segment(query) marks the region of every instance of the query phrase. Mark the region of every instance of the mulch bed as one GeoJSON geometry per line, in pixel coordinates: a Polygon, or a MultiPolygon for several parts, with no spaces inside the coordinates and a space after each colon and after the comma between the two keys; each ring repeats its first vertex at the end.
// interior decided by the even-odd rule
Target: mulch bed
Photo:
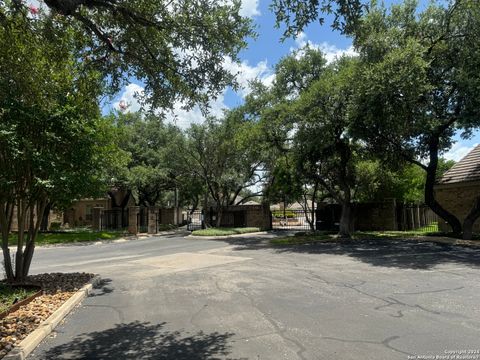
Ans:
{"type": "Polygon", "coordinates": [[[40,286],[44,293],[27,304],[22,306],[17,310],[0,319],[0,358],[4,356],[39,326],[40,323],[46,319],[77,291],[93,278],[95,274],[85,273],[51,273],[28,276],[28,283],[40,286]]]}

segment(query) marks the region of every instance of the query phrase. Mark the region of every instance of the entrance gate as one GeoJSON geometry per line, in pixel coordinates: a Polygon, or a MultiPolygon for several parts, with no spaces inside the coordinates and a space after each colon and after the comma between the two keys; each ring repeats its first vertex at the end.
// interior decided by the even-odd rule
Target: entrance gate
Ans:
{"type": "Polygon", "coordinates": [[[310,230],[311,228],[308,220],[312,221],[313,226],[315,226],[315,219],[312,219],[312,215],[303,210],[298,210],[287,209],[283,210],[276,210],[272,211],[272,230],[310,230]]]}

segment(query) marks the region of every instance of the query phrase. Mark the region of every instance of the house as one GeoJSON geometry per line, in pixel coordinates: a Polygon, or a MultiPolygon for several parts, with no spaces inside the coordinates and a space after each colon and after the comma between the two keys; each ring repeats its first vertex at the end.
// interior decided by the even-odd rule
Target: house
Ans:
{"type": "MultiPolygon", "coordinates": [[[[480,196],[480,145],[478,145],[468,154],[444,174],[435,187],[436,199],[446,210],[454,214],[462,223],[472,208],[477,197],[480,196]]],[[[443,221],[440,221],[439,228],[442,231],[450,231],[451,229],[449,225],[443,221]]],[[[480,219],[474,223],[473,232],[480,232],[480,219]]]]}
{"type": "Polygon", "coordinates": [[[73,202],[64,212],[64,216],[63,223],[72,227],[81,226],[89,226],[93,225],[93,209],[100,207],[105,210],[120,209],[135,205],[135,201],[130,191],[118,189],[111,189],[105,197],[92,199],[93,198],[81,199],[73,202]]]}
{"type": "Polygon", "coordinates": [[[64,212],[63,224],[67,224],[71,227],[84,226],[91,226],[93,218],[93,208],[97,207],[101,207],[105,209],[111,209],[111,199],[107,197],[103,198],[89,199],[81,199],[73,202],[64,212]]]}

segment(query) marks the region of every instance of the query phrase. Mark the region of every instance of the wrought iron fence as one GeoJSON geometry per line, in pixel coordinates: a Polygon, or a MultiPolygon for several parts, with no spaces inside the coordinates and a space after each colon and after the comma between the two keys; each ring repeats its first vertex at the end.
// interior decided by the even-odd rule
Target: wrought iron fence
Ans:
{"type": "Polygon", "coordinates": [[[438,226],[440,219],[427,205],[413,205],[401,204],[397,210],[397,218],[399,230],[403,231],[407,231],[436,232],[440,231],[438,226]]]}
{"type": "Polygon", "coordinates": [[[100,228],[103,230],[125,230],[128,226],[129,212],[128,208],[126,209],[118,209],[104,210],[101,216],[100,223],[100,228]]]}
{"type": "Polygon", "coordinates": [[[272,229],[277,230],[310,230],[311,228],[309,220],[315,225],[315,219],[312,219],[311,213],[301,210],[286,209],[284,210],[276,210],[272,211],[272,229]]]}
{"type": "Polygon", "coordinates": [[[192,231],[203,228],[202,227],[202,223],[203,215],[201,210],[197,210],[193,211],[189,210],[187,216],[187,230],[192,231]]]}
{"type": "Polygon", "coordinates": [[[137,229],[139,233],[144,233],[148,232],[148,208],[146,207],[140,207],[139,211],[137,215],[137,229]]]}

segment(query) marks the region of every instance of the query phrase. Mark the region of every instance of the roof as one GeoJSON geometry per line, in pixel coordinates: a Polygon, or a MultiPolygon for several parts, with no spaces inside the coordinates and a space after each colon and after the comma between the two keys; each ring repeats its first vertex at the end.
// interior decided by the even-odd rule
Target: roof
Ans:
{"type": "Polygon", "coordinates": [[[477,145],[474,149],[458,162],[450,169],[446,172],[440,180],[438,184],[449,184],[476,181],[480,180],[480,145],[477,145]]]}
{"type": "Polygon", "coordinates": [[[258,202],[254,201],[251,200],[244,203],[238,205],[262,205],[258,202]]]}

